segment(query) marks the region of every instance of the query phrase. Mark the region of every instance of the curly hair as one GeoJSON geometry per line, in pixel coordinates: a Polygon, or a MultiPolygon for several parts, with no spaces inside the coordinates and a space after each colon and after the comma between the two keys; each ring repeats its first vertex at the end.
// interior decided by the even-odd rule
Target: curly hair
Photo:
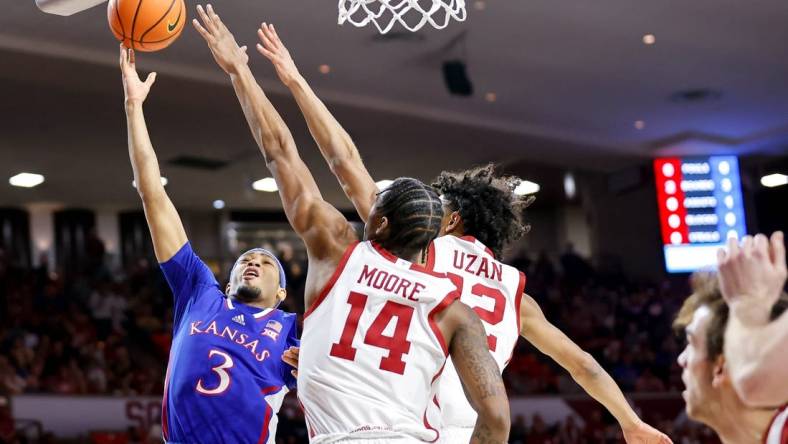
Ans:
{"type": "Polygon", "coordinates": [[[378,209],[381,215],[387,217],[390,229],[388,238],[381,241],[381,245],[388,250],[398,255],[405,256],[412,255],[420,252],[424,254],[429,245],[439,234],[443,212],[441,200],[435,190],[415,178],[397,178],[390,186],[379,192],[378,209]]]}
{"type": "Polygon", "coordinates": [[[523,222],[524,211],[534,200],[535,196],[516,196],[513,190],[521,183],[521,179],[513,176],[496,176],[495,165],[489,164],[459,172],[442,172],[435,180],[432,185],[442,196],[451,211],[458,211],[462,219],[466,234],[472,235],[493,251],[496,257],[500,257],[503,249],[507,244],[520,238],[530,230],[530,225],[523,222]]]}

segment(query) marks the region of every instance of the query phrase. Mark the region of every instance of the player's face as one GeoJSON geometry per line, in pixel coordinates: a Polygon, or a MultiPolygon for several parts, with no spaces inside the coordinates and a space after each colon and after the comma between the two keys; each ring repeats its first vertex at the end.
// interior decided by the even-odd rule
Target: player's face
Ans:
{"type": "Polygon", "coordinates": [[[261,253],[254,252],[243,255],[238,261],[233,271],[231,278],[231,282],[230,295],[242,300],[244,302],[265,301],[269,299],[273,302],[279,289],[279,269],[276,261],[267,255],[261,253]]]}
{"type": "Polygon", "coordinates": [[[716,405],[717,392],[712,385],[714,373],[714,363],[708,359],[706,336],[712,314],[711,310],[705,305],[696,309],[691,322],[686,328],[687,344],[685,348],[678,358],[678,362],[682,369],[682,379],[686,388],[682,395],[686,403],[687,415],[696,420],[707,422],[714,419],[709,417],[710,406],[716,405]]]}

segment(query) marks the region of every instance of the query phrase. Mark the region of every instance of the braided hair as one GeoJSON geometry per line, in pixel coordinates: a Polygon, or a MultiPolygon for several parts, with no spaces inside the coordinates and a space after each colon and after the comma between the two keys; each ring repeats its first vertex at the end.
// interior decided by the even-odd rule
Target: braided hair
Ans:
{"type": "Polygon", "coordinates": [[[377,207],[379,214],[387,218],[389,230],[389,235],[384,239],[378,241],[383,247],[400,257],[411,257],[419,253],[424,254],[429,245],[438,235],[440,231],[443,212],[440,198],[434,189],[416,179],[403,177],[397,179],[388,187],[380,192],[377,207]]]}
{"type": "Polygon", "coordinates": [[[459,211],[466,234],[472,235],[493,251],[496,257],[500,257],[503,249],[507,244],[520,238],[530,230],[530,225],[523,222],[524,209],[536,199],[532,196],[516,196],[514,190],[522,180],[513,176],[496,176],[493,163],[459,172],[443,172],[437,177],[432,185],[442,196],[451,211],[459,211]]]}

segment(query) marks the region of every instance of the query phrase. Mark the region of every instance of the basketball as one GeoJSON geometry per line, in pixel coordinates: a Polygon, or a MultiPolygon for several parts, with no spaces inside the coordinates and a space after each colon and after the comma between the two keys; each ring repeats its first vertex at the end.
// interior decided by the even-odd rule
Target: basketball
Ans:
{"type": "Polygon", "coordinates": [[[138,51],[149,52],[158,51],[167,47],[176,40],[182,31],[186,20],[186,12],[184,0],[110,0],[108,4],[108,19],[110,28],[117,39],[122,42],[124,46],[138,51]]]}

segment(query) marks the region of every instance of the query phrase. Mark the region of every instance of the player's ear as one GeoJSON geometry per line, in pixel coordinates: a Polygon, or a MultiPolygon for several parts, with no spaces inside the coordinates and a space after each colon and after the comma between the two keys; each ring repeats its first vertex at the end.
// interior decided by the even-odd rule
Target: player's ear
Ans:
{"type": "Polygon", "coordinates": [[[729,376],[727,371],[726,362],[724,355],[720,354],[714,361],[712,378],[712,386],[716,389],[721,387],[721,386],[730,382],[729,376]]]}
{"type": "Polygon", "coordinates": [[[231,285],[229,282],[228,283],[225,290],[225,294],[228,296],[230,295],[231,285]]]}
{"type": "Polygon", "coordinates": [[[287,295],[286,289],[282,288],[279,288],[276,294],[276,299],[281,302],[285,300],[287,295]]]}
{"type": "Polygon", "coordinates": [[[375,238],[379,239],[381,238],[385,238],[387,234],[389,226],[388,224],[388,220],[386,216],[382,216],[378,225],[375,229],[375,238]]]}
{"type": "Polygon", "coordinates": [[[459,211],[453,211],[447,215],[448,219],[443,230],[443,234],[458,233],[462,232],[463,227],[463,223],[459,211]]]}

